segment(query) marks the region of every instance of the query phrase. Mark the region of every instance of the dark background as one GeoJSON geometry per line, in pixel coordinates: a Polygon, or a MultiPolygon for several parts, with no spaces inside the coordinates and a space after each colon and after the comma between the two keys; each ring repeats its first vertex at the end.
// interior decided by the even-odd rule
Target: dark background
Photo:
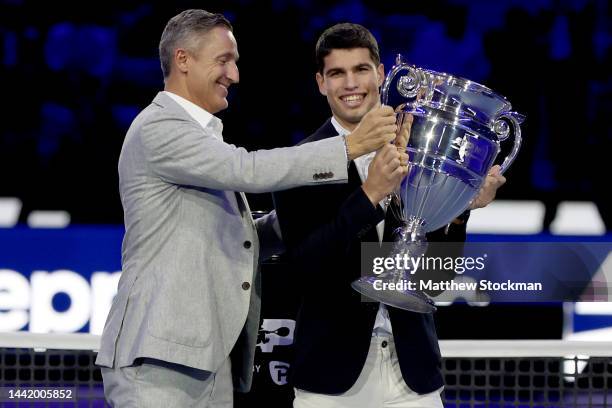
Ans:
{"type": "MultiPolygon", "coordinates": [[[[256,1],[252,0],[96,3],[40,2],[20,0],[0,0],[0,86],[4,94],[0,132],[0,197],[18,197],[23,203],[20,222],[24,222],[30,210],[67,210],[73,223],[123,223],[115,170],[123,138],[132,119],[164,87],[156,50],[166,20],[186,8],[196,7],[224,13],[234,25],[240,53],[241,82],[230,91],[230,108],[218,115],[223,119],[227,141],[252,149],[291,145],[313,132],[330,113],[325,100],[318,92],[314,78],[314,45],[319,34],[331,24],[348,21],[362,23],[371,30],[379,41],[386,70],[390,69],[396,53],[402,52],[412,64],[451,73],[483,83],[509,98],[516,110],[528,116],[523,128],[524,144],[498,199],[536,199],[547,203],[546,225],[551,222],[558,200],[596,201],[610,231],[610,190],[606,162],[610,150],[611,68],[610,4],[606,0],[578,1],[515,0],[498,2],[457,0],[417,2],[399,1],[256,1]]],[[[272,206],[268,195],[252,197],[252,209],[267,210],[272,206]]]]}
{"type": "MultiPolygon", "coordinates": [[[[508,98],[516,110],[528,116],[523,126],[524,145],[508,174],[508,182],[498,193],[498,200],[539,200],[547,204],[544,232],[554,217],[557,202],[564,200],[595,201],[608,229],[612,230],[608,165],[611,143],[611,7],[607,0],[515,0],[509,1],[469,0],[391,1],[378,0],[316,1],[247,0],[146,2],[130,0],[120,2],[51,2],[19,0],[0,0],[0,88],[3,94],[0,133],[0,197],[17,197],[24,203],[19,222],[24,224],[31,210],[67,210],[73,224],[122,224],[122,211],[118,193],[117,162],[125,132],[134,117],[164,88],[157,54],[158,40],[168,19],[186,8],[201,8],[225,14],[234,26],[240,53],[240,84],[230,90],[230,108],[218,115],[223,119],[225,140],[252,149],[292,145],[317,129],[330,114],[325,99],[318,92],[314,78],[314,45],[321,31],[335,23],[349,21],[366,25],[378,39],[386,71],[391,67],[396,53],[401,52],[413,64],[440,71],[445,71],[483,83],[508,98]]],[[[436,316],[440,338],[561,338],[564,314],[560,304],[511,305],[480,308],[464,305],[440,308],[436,316]]],[[[264,317],[272,319],[293,318],[297,300],[290,289],[295,284],[280,264],[265,264],[263,277],[269,281],[265,294],[264,317]]],[[[255,393],[237,402],[244,407],[261,396],[257,391],[274,387],[265,369],[256,379],[255,393]]],[[[270,195],[250,196],[252,210],[271,210],[270,195]]],[[[279,355],[257,357],[263,366],[277,359],[291,361],[290,347],[279,355]]],[[[286,385],[277,398],[290,400],[290,388],[286,385]]]]}

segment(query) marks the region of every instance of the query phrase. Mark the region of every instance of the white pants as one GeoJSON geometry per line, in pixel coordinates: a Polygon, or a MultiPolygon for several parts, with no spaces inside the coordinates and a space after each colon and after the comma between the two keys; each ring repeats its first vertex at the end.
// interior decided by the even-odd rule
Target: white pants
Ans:
{"type": "Polygon", "coordinates": [[[295,398],[293,408],[358,408],[362,407],[373,408],[444,408],[440,396],[441,389],[431,393],[420,395],[411,390],[404,381],[401,372],[395,349],[394,343],[390,338],[373,336],[367,358],[361,373],[356,382],[347,392],[339,395],[333,395],[313,393],[295,388],[295,398]]]}

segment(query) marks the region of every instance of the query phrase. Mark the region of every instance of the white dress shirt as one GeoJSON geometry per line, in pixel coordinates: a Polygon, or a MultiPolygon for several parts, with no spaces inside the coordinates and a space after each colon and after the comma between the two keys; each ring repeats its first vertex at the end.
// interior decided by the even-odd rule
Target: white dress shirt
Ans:
{"type": "MultiPolygon", "coordinates": [[[[380,303],[379,309],[376,318],[373,331],[373,335],[386,336],[392,336],[392,330],[391,323],[386,306],[384,304],[380,303]]],[[[375,155],[375,151],[364,155],[353,160],[355,164],[362,183],[365,181],[368,175],[368,167],[375,155]]],[[[335,129],[339,135],[346,135],[351,132],[346,129],[337,121],[335,117],[332,117],[331,122],[335,129]]],[[[382,242],[385,222],[383,220],[376,225],[379,242],[382,242]]],[[[385,211],[386,209],[384,199],[379,203],[385,211]]]]}
{"type": "Polygon", "coordinates": [[[199,106],[188,100],[178,95],[168,91],[164,91],[164,93],[171,97],[175,101],[195,120],[205,129],[210,128],[214,137],[218,138],[219,140],[223,140],[222,132],[223,130],[223,125],[221,120],[199,106]]]}

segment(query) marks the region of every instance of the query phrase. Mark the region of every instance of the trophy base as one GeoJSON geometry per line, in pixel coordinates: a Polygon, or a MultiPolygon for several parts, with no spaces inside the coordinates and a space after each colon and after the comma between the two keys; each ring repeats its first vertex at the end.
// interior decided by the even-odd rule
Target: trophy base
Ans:
{"type": "Polygon", "coordinates": [[[398,291],[393,291],[389,290],[385,291],[374,289],[374,282],[378,278],[370,277],[362,277],[351,284],[352,288],[363,295],[367,297],[380,302],[386,305],[409,311],[420,313],[432,313],[436,311],[435,303],[422,293],[415,291],[408,290],[398,291]]]}

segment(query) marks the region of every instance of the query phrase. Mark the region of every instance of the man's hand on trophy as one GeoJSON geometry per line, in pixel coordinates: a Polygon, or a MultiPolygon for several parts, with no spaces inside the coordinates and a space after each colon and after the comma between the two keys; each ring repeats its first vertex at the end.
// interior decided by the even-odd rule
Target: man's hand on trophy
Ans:
{"type": "Polygon", "coordinates": [[[346,140],[349,161],[368,153],[379,149],[384,145],[389,143],[396,138],[396,133],[397,129],[395,115],[392,108],[388,106],[384,106],[374,108],[364,115],[359,124],[351,134],[347,135],[346,140]]]}
{"type": "MultiPolygon", "coordinates": [[[[398,113],[398,128],[397,135],[394,141],[395,146],[400,153],[406,153],[406,149],[408,142],[410,138],[412,123],[414,118],[412,114],[402,113],[398,113]]],[[[400,163],[404,166],[408,166],[408,155],[406,154],[401,157],[406,159],[400,163]]]]}
{"type": "Polygon", "coordinates": [[[400,153],[394,145],[386,143],[377,152],[369,166],[368,171],[368,175],[362,186],[362,188],[374,206],[375,206],[388,195],[397,189],[407,173],[407,166],[401,164],[402,161],[407,161],[407,156],[406,152],[400,153]]]}
{"type": "Polygon", "coordinates": [[[491,168],[479,193],[470,204],[469,209],[471,210],[485,207],[493,201],[496,195],[496,190],[506,182],[506,178],[500,174],[500,165],[496,165],[491,168]]]}

